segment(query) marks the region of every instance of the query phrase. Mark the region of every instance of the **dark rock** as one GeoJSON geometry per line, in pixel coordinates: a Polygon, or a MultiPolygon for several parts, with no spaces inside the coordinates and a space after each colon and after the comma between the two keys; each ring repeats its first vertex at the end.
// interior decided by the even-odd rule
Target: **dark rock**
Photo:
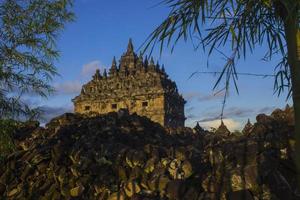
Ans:
{"type": "Polygon", "coordinates": [[[253,125],[251,123],[249,119],[248,120],[245,126],[242,131],[243,134],[246,135],[250,135],[253,129],[253,125]]]}
{"type": "Polygon", "coordinates": [[[196,127],[195,125],[194,130],[198,133],[204,133],[205,132],[204,129],[200,126],[198,122],[197,121],[196,127]]]}
{"type": "Polygon", "coordinates": [[[222,123],[216,134],[204,130],[200,135],[201,127],[195,128],[166,129],[144,117],[124,112],[112,113],[90,117],[69,113],[55,118],[48,123],[45,128],[38,127],[37,123],[23,123],[18,130],[19,136],[14,138],[18,148],[14,153],[7,156],[0,168],[0,195],[7,199],[95,199],[112,200],[145,199],[154,200],[227,199],[298,199],[297,190],[296,168],[292,159],[295,155],[293,126],[291,125],[292,113],[291,108],[284,110],[276,110],[269,116],[262,114],[257,117],[257,122],[249,128],[246,135],[232,136],[226,126],[222,123]]]}
{"type": "Polygon", "coordinates": [[[241,191],[230,192],[226,194],[226,200],[254,200],[254,198],[249,190],[239,190],[241,191]]]}
{"type": "Polygon", "coordinates": [[[215,133],[219,135],[228,136],[231,134],[231,133],[226,126],[223,121],[224,120],[221,120],[221,124],[218,128],[215,133]]]}
{"type": "Polygon", "coordinates": [[[5,185],[1,183],[0,184],[0,195],[2,196],[6,189],[5,185]]]}
{"type": "Polygon", "coordinates": [[[13,135],[13,136],[15,140],[23,140],[31,135],[33,131],[39,127],[39,122],[37,121],[28,121],[22,124],[18,127],[13,135]]]}

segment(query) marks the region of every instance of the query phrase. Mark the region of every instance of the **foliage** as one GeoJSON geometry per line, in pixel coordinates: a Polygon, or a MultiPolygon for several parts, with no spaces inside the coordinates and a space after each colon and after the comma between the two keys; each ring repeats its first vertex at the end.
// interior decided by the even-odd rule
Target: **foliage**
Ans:
{"type": "Polygon", "coordinates": [[[0,163],[5,156],[14,151],[15,147],[13,140],[13,135],[14,131],[17,127],[19,123],[13,120],[0,120],[0,163]]]}
{"type": "Polygon", "coordinates": [[[156,44],[160,44],[160,52],[166,46],[170,46],[173,50],[179,39],[183,38],[185,41],[190,38],[195,46],[196,49],[200,47],[207,49],[210,55],[215,51],[217,51],[226,57],[227,61],[214,87],[214,90],[223,78],[226,86],[222,89],[228,91],[230,79],[233,82],[236,90],[238,93],[237,82],[236,60],[241,57],[245,57],[248,51],[252,52],[256,47],[266,45],[267,50],[263,59],[270,60],[274,54],[281,54],[282,60],[275,69],[276,71],[274,86],[274,91],[280,94],[286,87],[290,91],[288,95],[291,95],[291,80],[290,71],[288,70],[286,44],[284,29],[284,20],[289,17],[292,13],[298,12],[300,1],[290,0],[164,0],[163,3],[170,7],[171,10],[167,18],[154,30],[145,43],[145,49],[149,48],[153,49],[156,44]],[[218,50],[218,48],[226,45],[230,46],[232,52],[232,56],[227,56],[218,50]]]}
{"type": "MultiPolygon", "coordinates": [[[[264,59],[269,60],[276,54],[280,55],[282,59],[275,69],[274,91],[279,95],[286,89],[288,89],[288,97],[292,96],[294,105],[296,149],[298,155],[300,151],[300,68],[300,0],[163,0],[164,3],[171,8],[169,15],[151,34],[146,42],[146,49],[150,47],[153,49],[156,44],[159,43],[161,52],[165,44],[169,47],[172,43],[172,50],[179,39],[183,38],[185,41],[189,38],[193,41],[195,37],[199,40],[196,49],[200,46],[208,50],[210,56],[215,50],[225,56],[227,61],[214,87],[214,90],[223,79],[225,83],[225,87],[221,89],[226,91],[224,97],[221,116],[222,119],[227,95],[229,90],[230,81],[234,83],[237,93],[238,91],[236,81],[237,81],[236,60],[241,57],[245,57],[248,52],[252,53],[257,46],[266,46],[266,50],[264,59]],[[232,51],[232,56],[227,56],[218,49],[221,47],[228,47],[229,45],[232,51]]],[[[300,156],[295,158],[298,172],[300,171],[300,156]]],[[[298,179],[300,186],[300,172],[298,179]]]]}
{"type": "Polygon", "coordinates": [[[59,33],[65,26],[65,23],[73,20],[74,16],[70,9],[72,5],[72,0],[3,0],[0,4],[0,96],[0,116],[3,118],[13,118],[21,116],[36,116],[38,110],[31,109],[28,103],[21,99],[24,94],[37,95],[45,97],[54,90],[50,85],[49,82],[57,72],[53,62],[58,58],[59,53],[56,47],[56,40],[59,33]]]}

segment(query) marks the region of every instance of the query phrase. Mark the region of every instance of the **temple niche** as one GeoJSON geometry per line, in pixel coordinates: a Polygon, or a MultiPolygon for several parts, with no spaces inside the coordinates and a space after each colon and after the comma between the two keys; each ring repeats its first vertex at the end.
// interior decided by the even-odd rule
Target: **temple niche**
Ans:
{"type": "Polygon", "coordinates": [[[179,93],[175,82],[169,79],[165,71],[164,66],[161,67],[157,62],[156,65],[153,58],[149,60],[141,55],[137,56],[134,50],[131,39],[130,38],[127,50],[122,56],[118,64],[115,58],[113,58],[112,64],[108,72],[96,70],[92,80],[83,86],[80,95],[76,96],[73,100],[75,112],[84,114],[95,113],[103,114],[116,111],[120,109],[127,109],[131,113],[137,113],[138,115],[145,116],[154,121],[166,127],[183,127],[185,119],[184,112],[184,107],[185,101],[179,93]]]}

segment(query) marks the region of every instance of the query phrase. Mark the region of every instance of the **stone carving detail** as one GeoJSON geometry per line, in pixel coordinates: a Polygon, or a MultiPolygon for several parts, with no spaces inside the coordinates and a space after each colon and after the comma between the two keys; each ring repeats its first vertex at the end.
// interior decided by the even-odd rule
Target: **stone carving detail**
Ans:
{"type": "Polygon", "coordinates": [[[118,66],[116,59],[114,57],[109,72],[103,71],[102,75],[98,69],[91,81],[84,85],[79,96],[76,97],[72,100],[74,104],[75,112],[84,114],[95,113],[102,114],[120,110],[121,109],[127,109],[131,113],[137,113],[138,115],[145,116],[165,127],[183,127],[185,119],[184,112],[184,107],[185,101],[179,93],[175,82],[169,79],[165,71],[164,66],[160,67],[160,65],[155,63],[152,57],[149,62],[147,56],[144,60],[141,53],[138,57],[135,52],[130,38],[127,51],[122,55],[118,66]]]}

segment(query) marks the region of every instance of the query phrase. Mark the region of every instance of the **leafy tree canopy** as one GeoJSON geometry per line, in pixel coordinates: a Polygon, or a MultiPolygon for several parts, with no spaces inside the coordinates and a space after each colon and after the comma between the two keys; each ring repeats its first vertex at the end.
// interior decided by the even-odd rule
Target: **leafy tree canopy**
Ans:
{"type": "Polygon", "coordinates": [[[45,97],[54,90],[50,85],[49,82],[57,72],[53,62],[58,58],[59,54],[55,43],[58,35],[64,27],[66,23],[74,19],[74,15],[70,9],[72,5],[72,0],[3,0],[0,4],[0,114],[1,118],[13,118],[21,116],[32,116],[36,114],[36,110],[30,108],[30,106],[20,98],[25,94],[38,95],[45,97]]]}
{"type": "Polygon", "coordinates": [[[291,93],[291,76],[288,68],[285,29],[285,21],[290,18],[297,18],[294,20],[299,26],[299,10],[300,0],[164,0],[163,3],[170,7],[171,10],[168,16],[151,34],[145,44],[146,49],[150,48],[152,51],[156,44],[160,44],[160,52],[165,46],[169,46],[173,50],[179,39],[192,40],[196,48],[201,47],[208,50],[210,56],[212,52],[217,51],[220,46],[230,45],[232,52],[230,56],[223,55],[227,57],[227,62],[215,86],[216,87],[222,78],[225,78],[227,88],[231,79],[238,90],[236,84],[237,76],[235,61],[242,56],[245,57],[248,51],[252,52],[256,46],[261,46],[267,44],[267,51],[264,57],[266,59],[271,59],[274,54],[281,54],[283,60],[276,67],[277,73],[275,77],[275,81],[274,88],[279,94],[287,87],[289,91],[289,97],[291,93]]]}
{"type": "MultiPolygon", "coordinates": [[[[173,49],[179,39],[183,38],[184,40],[198,38],[200,46],[208,50],[209,54],[217,50],[222,46],[230,45],[232,51],[232,55],[227,57],[227,61],[216,83],[214,89],[219,84],[221,80],[225,80],[225,87],[222,89],[226,90],[223,103],[223,111],[230,81],[233,81],[236,89],[238,91],[236,82],[238,73],[237,74],[235,61],[249,52],[253,51],[255,47],[265,45],[267,46],[266,59],[271,59],[274,54],[280,54],[283,60],[275,67],[276,71],[274,88],[279,94],[286,88],[288,88],[288,97],[292,95],[295,119],[295,124],[296,154],[299,155],[300,151],[300,46],[300,0],[162,0],[171,10],[167,18],[154,30],[145,43],[145,49],[149,48],[153,49],[156,44],[160,43],[160,50],[162,51],[165,44],[173,49]]],[[[297,156],[295,160],[299,173],[300,171],[300,156],[297,156]]],[[[298,175],[299,184],[300,186],[300,173],[298,175]]],[[[224,115],[222,110],[221,118],[224,115]]]]}

